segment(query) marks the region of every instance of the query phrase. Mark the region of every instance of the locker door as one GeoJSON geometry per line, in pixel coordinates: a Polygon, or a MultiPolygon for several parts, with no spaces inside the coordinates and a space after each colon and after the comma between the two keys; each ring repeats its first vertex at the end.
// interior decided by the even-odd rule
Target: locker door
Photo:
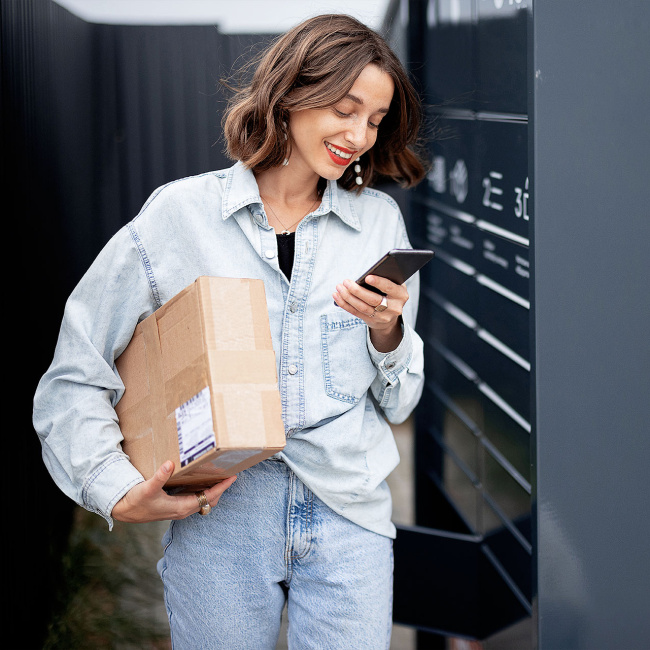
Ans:
{"type": "Polygon", "coordinates": [[[436,257],[423,271],[418,329],[425,343],[426,388],[415,418],[416,527],[400,527],[395,545],[395,621],[441,635],[483,639],[532,613],[531,455],[531,355],[529,275],[530,182],[528,177],[527,28],[532,9],[530,0],[431,0],[409,3],[409,60],[418,61],[417,71],[433,136],[428,146],[431,166],[427,179],[409,198],[409,225],[413,246],[436,250],[436,257]]]}

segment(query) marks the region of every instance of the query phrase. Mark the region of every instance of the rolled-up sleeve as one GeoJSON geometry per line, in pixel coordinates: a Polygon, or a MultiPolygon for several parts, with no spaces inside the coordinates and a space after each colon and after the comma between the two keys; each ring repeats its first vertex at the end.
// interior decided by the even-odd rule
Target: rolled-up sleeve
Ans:
{"type": "Polygon", "coordinates": [[[402,321],[403,338],[395,350],[385,353],[377,351],[370,338],[370,328],[367,333],[367,347],[373,363],[377,369],[377,374],[371,386],[371,392],[391,423],[398,424],[404,421],[416,406],[421,396],[424,383],[424,369],[423,342],[413,328],[417,313],[419,293],[419,277],[416,273],[406,284],[410,296],[405,306],[402,321]]]}
{"type": "Polygon", "coordinates": [[[52,364],[40,381],[34,399],[33,422],[42,444],[43,459],[54,480],[62,491],[84,508],[102,515],[112,527],[111,511],[114,505],[134,485],[144,480],[121,449],[122,437],[114,407],[124,391],[124,386],[114,368],[114,362],[129,342],[136,324],[157,308],[155,285],[148,273],[144,252],[127,228],[122,228],[101,252],[68,299],[52,364]]]}

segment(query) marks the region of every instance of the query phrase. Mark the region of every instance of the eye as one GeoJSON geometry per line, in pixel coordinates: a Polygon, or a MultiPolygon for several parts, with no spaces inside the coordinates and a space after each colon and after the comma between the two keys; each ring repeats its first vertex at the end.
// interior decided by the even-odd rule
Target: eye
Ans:
{"type": "Polygon", "coordinates": [[[376,123],[369,122],[370,127],[375,128],[373,129],[378,129],[379,125],[379,123],[375,124],[376,123]]]}
{"type": "Polygon", "coordinates": [[[350,115],[350,113],[346,113],[336,108],[334,108],[334,112],[338,115],[342,117],[349,117],[350,115]]]}

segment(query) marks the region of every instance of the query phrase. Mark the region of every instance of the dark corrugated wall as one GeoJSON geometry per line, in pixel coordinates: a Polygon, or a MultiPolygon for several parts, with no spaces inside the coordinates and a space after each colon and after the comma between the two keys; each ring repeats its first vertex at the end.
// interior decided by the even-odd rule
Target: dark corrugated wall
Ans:
{"type": "Polygon", "coordinates": [[[36,383],[51,361],[65,299],[102,246],[117,229],[133,217],[154,188],[173,179],[230,165],[223,153],[220,123],[226,96],[219,90],[218,79],[229,74],[233,62],[245,60],[271,37],[259,35],[224,36],[215,26],[142,27],[89,24],[49,0],[1,0],[2,60],[2,172],[5,220],[21,228],[15,240],[25,273],[16,278],[22,295],[14,312],[20,357],[19,373],[18,428],[12,435],[11,463],[4,474],[5,502],[13,534],[6,537],[9,577],[11,605],[6,617],[21,634],[15,647],[40,647],[45,634],[60,573],[60,559],[67,542],[74,505],[53,484],[41,460],[39,443],[31,425],[32,398],[36,383]]]}
{"type": "Polygon", "coordinates": [[[5,536],[9,603],[6,620],[11,622],[8,632],[19,635],[11,647],[34,648],[41,645],[54,602],[57,581],[60,576],[60,556],[67,542],[73,506],[53,485],[40,458],[40,445],[31,425],[31,400],[38,378],[51,358],[66,290],[71,287],[76,270],[74,250],[85,246],[96,250],[99,241],[91,224],[72,216],[89,212],[92,204],[92,114],[85,106],[93,92],[90,60],[91,32],[85,24],[51,2],[2,1],[2,138],[3,214],[15,225],[17,250],[28,276],[27,287],[16,276],[15,281],[26,294],[9,310],[21,348],[19,373],[17,429],[11,431],[13,462],[3,471],[7,532],[5,536]]]}

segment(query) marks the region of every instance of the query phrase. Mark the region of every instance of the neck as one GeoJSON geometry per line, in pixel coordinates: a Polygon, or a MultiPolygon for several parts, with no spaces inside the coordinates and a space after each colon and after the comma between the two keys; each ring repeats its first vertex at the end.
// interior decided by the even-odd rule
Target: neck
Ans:
{"type": "Polygon", "coordinates": [[[255,174],[261,197],[267,197],[276,202],[287,205],[294,204],[301,204],[315,200],[317,196],[318,175],[311,171],[303,173],[296,169],[290,169],[290,165],[277,167],[255,174]]]}
{"type": "Polygon", "coordinates": [[[317,189],[319,176],[312,171],[309,175],[301,174],[299,169],[288,170],[285,166],[264,171],[256,175],[258,186],[269,223],[278,233],[285,234],[292,232],[304,217],[316,207],[319,201],[317,189]]]}

